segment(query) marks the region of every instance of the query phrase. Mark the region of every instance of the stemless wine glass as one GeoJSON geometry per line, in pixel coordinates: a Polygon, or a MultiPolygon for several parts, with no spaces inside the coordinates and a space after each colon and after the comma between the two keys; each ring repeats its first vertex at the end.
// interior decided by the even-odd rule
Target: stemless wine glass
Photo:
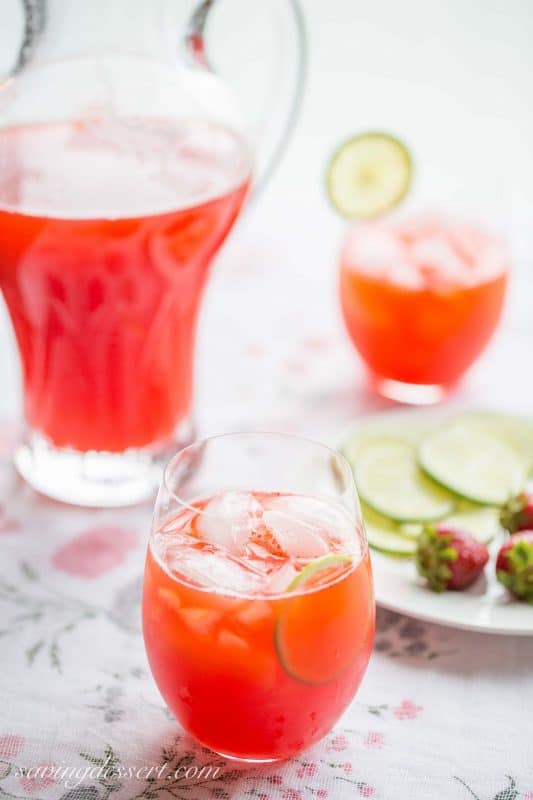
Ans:
{"type": "Polygon", "coordinates": [[[390,399],[415,405],[439,402],[449,394],[487,347],[501,319],[507,287],[510,257],[506,240],[495,224],[479,223],[480,211],[474,223],[464,214],[412,211],[382,220],[356,224],[350,228],[342,251],[339,282],[339,291],[343,316],[349,336],[365,364],[378,393],[390,399]]]}
{"type": "Polygon", "coordinates": [[[342,456],[325,446],[294,436],[270,433],[237,433],[199,441],[180,451],[167,465],[158,497],[146,564],[143,599],[144,638],[153,675],[166,702],[184,728],[201,743],[227,758],[253,762],[270,762],[297,754],[327,734],[351,701],[363,677],[372,648],[375,613],[370,560],[357,495],[350,467],[342,456]]]}

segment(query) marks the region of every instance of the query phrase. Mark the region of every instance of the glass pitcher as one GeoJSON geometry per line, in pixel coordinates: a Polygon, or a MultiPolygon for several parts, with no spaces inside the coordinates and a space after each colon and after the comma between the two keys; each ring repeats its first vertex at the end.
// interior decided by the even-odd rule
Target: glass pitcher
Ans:
{"type": "MultiPolygon", "coordinates": [[[[26,431],[14,458],[20,474],[39,491],[62,501],[96,506],[127,505],[149,497],[159,480],[159,464],[169,450],[192,439],[192,396],[195,326],[200,298],[210,263],[234,223],[250,191],[252,180],[261,180],[278,159],[292,127],[302,86],[304,43],[301,16],[296,0],[271,0],[266,9],[233,2],[232,24],[224,28],[223,11],[231,10],[232,0],[195,2],[173,0],[23,0],[22,41],[11,74],[0,87],[0,284],[14,329],[22,366],[26,431]],[[257,103],[252,64],[239,62],[233,48],[266,14],[273,16],[271,71],[277,70],[276,90],[255,138],[239,109],[239,94],[247,93],[257,103]],[[239,87],[233,91],[209,66],[211,24],[225,31],[221,62],[232,56],[239,87]]],[[[260,39],[268,41],[268,27],[262,28],[260,39]]]]}

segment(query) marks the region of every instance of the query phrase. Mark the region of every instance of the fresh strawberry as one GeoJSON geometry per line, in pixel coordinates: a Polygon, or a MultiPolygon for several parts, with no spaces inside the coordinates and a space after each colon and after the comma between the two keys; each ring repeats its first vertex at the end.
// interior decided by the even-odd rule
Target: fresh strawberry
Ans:
{"type": "Polygon", "coordinates": [[[427,526],[420,535],[417,546],[416,561],[418,573],[426,579],[429,588],[436,592],[441,592],[447,589],[459,590],[465,588],[473,583],[483,571],[489,557],[487,547],[470,535],[460,530],[442,524],[437,526],[427,526]]]}
{"type": "Polygon", "coordinates": [[[515,596],[533,605],[533,530],[517,532],[511,535],[499,550],[496,563],[496,571],[497,579],[515,596]]]}
{"type": "Polygon", "coordinates": [[[522,492],[512,499],[503,507],[500,517],[500,521],[504,529],[512,533],[523,530],[533,530],[533,493],[522,492]]]}

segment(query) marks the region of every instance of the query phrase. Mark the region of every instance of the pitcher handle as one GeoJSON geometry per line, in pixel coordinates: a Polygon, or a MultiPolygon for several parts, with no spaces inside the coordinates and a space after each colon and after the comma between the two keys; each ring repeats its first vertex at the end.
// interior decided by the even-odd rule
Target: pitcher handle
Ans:
{"type": "MultiPolygon", "coordinates": [[[[282,86],[278,86],[279,98],[275,108],[269,107],[263,117],[261,128],[263,132],[259,139],[259,151],[261,158],[254,188],[255,197],[265,185],[280,163],[294,129],[302,100],[307,69],[307,44],[303,14],[298,0],[285,0],[282,5],[286,12],[286,19],[283,33],[291,32],[295,43],[289,47],[283,36],[278,37],[284,46],[276,54],[276,58],[282,61],[286,77],[282,86]]],[[[211,69],[205,46],[205,32],[210,10],[218,0],[203,0],[197,7],[190,19],[185,38],[186,49],[190,59],[200,68],[211,69]]],[[[272,8],[278,4],[272,3],[272,8]]]]}
{"type": "Polygon", "coordinates": [[[0,75],[0,87],[3,83],[7,83],[22,70],[31,57],[33,50],[44,27],[45,9],[45,0],[19,0],[22,13],[23,27],[16,53],[15,60],[5,74],[0,75]]]}

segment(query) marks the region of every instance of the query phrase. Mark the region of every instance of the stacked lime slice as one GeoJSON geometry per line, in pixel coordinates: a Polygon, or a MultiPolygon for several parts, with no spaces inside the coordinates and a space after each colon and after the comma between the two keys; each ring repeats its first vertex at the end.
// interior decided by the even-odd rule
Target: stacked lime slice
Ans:
{"type": "Polygon", "coordinates": [[[486,542],[498,535],[500,509],[508,500],[524,488],[533,467],[533,422],[492,412],[472,412],[456,416],[437,426],[406,427],[402,421],[388,424],[370,426],[355,433],[344,442],[343,450],[352,466],[361,499],[366,530],[370,546],[390,556],[409,557],[414,555],[418,536],[426,524],[441,521],[454,525],[486,542]]]}

